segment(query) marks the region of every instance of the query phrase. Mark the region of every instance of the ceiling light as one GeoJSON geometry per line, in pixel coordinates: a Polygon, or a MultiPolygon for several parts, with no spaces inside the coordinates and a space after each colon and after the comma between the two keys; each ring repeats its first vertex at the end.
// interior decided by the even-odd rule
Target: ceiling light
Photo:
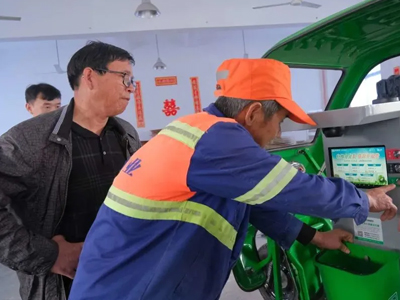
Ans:
{"type": "Polygon", "coordinates": [[[156,70],[165,70],[167,67],[162,61],[159,57],[153,67],[156,70]]]}
{"type": "Polygon", "coordinates": [[[156,62],[153,67],[153,69],[158,70],[165,70],[167,67],[165,63],[163,63],[160,57],[159,50],[158,42],[158,38],[156,34],[156,45],[158,58],[156,62]]]}
{"type": "Polygon", "coordinates": [[[152,4],[150,0],[142,0],[142,2],[138,7],[135,13],[136,18],[137,17],[144,18],[152,18],[156,17],[160,15],[160,12],[156,6],[152,4]]]}

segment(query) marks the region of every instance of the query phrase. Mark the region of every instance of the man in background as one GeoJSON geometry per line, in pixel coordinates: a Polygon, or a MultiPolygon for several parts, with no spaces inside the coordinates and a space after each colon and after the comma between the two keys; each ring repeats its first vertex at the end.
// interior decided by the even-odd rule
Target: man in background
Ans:
{"type": "Polygon", "coordinates": [[[126,50],[101,42],[92,42],[79,50],[72,56],[67,69],[68,79],[74,95],[69,104],[61,109],[32,118],[15,126],[0,137],[0,263],[16,271],[20,282],[20,293],[22,300],[67,300],[72,280],[74,278],[83,242],[115,177],[127,160],[140,146],[140,141],[136,130],[127,122],[116,117],[126,109],[134,89],[132,66],[134,62],[133,58],[126,50]]]}
{"type": "Polygon", "coordinates": [[[53,86],[49,84],[45,83],[41,83],[35,84],[29,86],[25,91],[26,107],[27,111],[35,117],[41,114],[51,112],[60,108],[61,104],[61,94],[59,90],[53,86]]]}

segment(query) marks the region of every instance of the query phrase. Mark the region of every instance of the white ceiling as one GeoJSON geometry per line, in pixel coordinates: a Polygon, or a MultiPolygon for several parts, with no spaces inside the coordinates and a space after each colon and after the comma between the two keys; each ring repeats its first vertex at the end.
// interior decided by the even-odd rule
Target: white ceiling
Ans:
{"type": "Polygon", "coordinates": [[[136,0],[13,0],[0,0],[0,15],[23,17],[21,22],[0,21],[0,40],[55,37],[133,32],[138,31],[151,31],[185,29],[206,28],[217,28],[259,26],[290,24],[309,24],[362,1],[358,0],[307,0],[322,5],[319,9],[314,9],[302,7],[284,6],[257,10],[253,10],[252,6],[282,3],[290,0],[151,0],[161,10],[161,16],[154,19],[139,19],[133,15],[141,0],[136,0]]]}

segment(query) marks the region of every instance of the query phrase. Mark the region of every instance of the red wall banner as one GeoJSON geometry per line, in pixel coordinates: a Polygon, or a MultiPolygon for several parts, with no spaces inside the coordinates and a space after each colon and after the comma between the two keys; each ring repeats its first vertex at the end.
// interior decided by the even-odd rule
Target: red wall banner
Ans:
{"type": "Polygon", "coordinates": [[[136,88],[134,93],[135,105],[136,114],[137,122],[137,128],[141,128],[145,127],[144,113],[143,108],[142,96],[141,83],[140,81],[136,81],[136,88]]]}
{"type": "Polygon", "coordinates": [[[177,76],[169,76],[167,77],[156,77],[155,80],[155,85],[158,86],[164,86],[173,85],[177,85],[177,76]]]}
{"type": "Polygon", "coordinates": [[[199,82],[198,77],[190,77],[193,98],[194,106],[195,113],[201,112],[202,110],[200,93],[199,86],[199,82]]]}

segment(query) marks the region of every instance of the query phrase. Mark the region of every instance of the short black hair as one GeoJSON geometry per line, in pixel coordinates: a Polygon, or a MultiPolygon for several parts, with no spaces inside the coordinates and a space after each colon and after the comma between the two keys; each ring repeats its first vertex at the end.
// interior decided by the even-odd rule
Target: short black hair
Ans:
{"type": "Polygon", "coordinates": [[[58,89],[51,85],[46,83],[38,83],[40,84],[35,84],[28,86],[28,87],[25,91],[25,95],[26,103],[32,102],[33,101],[40,95],[42,99],[49,101],[51,101],[55,99],[61,99],[61,93],[58,89]]]}
{"type": "Polygon", "coordinates": [[[86,45],[75,53],[72,57],[68,64],[67,71],[68,78],[70,86],[74,90],[79,87],[81,77],[85,68],[89,67],[95,70],[102,69],[106,69],[109,63],[116,61],[129,61],[133,66],[135,62],[131,54],[125,50],[116,46],[98,41],[89,41],[86,45]]]}

